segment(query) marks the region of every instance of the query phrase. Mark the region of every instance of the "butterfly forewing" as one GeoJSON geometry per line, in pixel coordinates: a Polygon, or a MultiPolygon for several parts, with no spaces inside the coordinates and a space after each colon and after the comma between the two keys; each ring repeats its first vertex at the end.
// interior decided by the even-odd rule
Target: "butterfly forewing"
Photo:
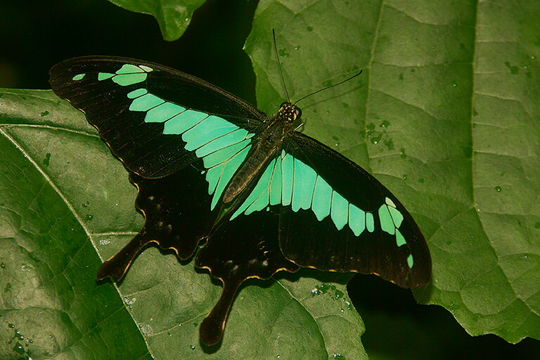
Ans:
{"type": "Polygon", "coordinates": [[[204,130],[215,129],[214,138],[222,137],[236,128],[240,128],[252,134],[257,132],[266,116],[255,108],[237,97],[190,75],[156,64],[128,58],[94,57],[83,57],[64,61],[54,66],[50,73],[50,82],[53,89],[58,95],[69,100],[74,106],[85,112],[88,121],[98,129],[101,136],[115,154],[129,170],[145,178],[157,178],[167,176],[197,160],[196,146],[213,139],[199,135],[201,131],[191,131],[191,138],[197,137],[191,147],[186,150],[186,132],[203,121],[207,125],[204,130]]]}

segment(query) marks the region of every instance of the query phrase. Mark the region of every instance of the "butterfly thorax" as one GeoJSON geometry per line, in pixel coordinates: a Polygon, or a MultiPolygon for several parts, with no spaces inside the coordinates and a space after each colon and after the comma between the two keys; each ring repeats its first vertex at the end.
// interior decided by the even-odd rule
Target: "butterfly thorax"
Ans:
{"type": "Polygon", "coordinates": [[[252,188],[270,161],[276,157],[282,149],[284,141],[288,134],[294,131],[293,123],[301,117],[301,110],[295,105],[285,101],[280,107],[276,116],[270,118],[265,129],[254,138],[253,145],[246,160],[237,171],[231,180],[223,196],[223,202],[226,204],[231,202],[247,190],[252,188]]]}

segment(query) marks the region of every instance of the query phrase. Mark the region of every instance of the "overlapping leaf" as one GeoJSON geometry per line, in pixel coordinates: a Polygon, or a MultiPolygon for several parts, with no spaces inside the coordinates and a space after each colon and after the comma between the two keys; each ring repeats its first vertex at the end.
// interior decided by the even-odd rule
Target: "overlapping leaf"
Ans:
{"type": "Polygon", "coordinates": [[[110,2],[130,11],[153,15],[159,25],[162,34],[165,39],[171,41],[176,40],[181,36],[188,26],[194,11],[204,3],[204,0],[109,0],[110,2]]]}

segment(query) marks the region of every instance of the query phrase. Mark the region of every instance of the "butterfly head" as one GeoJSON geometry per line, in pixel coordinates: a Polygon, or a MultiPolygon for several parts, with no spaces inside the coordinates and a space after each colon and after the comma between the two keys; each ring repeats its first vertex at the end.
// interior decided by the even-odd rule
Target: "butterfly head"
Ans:
{"type": "Polygon", "coordinates": [[[293,123],[297,120],[299,120],[302,114],[301,109],[297,106],[296,105],[289,102],[285,102],[280,105],[280,107],[278,113],[278,117],[282,119],[288,123],[293,123]]]}

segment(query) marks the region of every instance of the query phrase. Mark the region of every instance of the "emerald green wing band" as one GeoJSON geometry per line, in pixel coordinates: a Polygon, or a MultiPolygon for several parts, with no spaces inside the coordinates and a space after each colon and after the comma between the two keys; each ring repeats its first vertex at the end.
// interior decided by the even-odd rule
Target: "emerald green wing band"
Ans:
{"type": "MultiPolygon", "coordinates": [[[[325,179],[317,174],[315,170],[283,150],[279,156],[271,161],[251,193],[231,217],[231,221],[242,214],[248,215],[257,211],[261,211],[270,206],[275,205],[290,206],[295,213],[301,210],[311,210],[319,222],[329,216],[338,231],[344,229],[347,225],[357,238],[364,232],[373,233],[377,225],[383,231],[394,236],[398,247],[406,244],[406,240],[399,230],[404,218],[389,197],[385,197],[385,203],[380,204],[377,213],[378,224],[375,221],[375,217],[372,212],[361,209],[349,201],[331,187],[325,179]]],[[[412,268],[412,257],[408,262],[412,268]]]]}
{"type": "MultiPolygon", "coordinates": [[[[149,92],[146,88],[142,87],[128,92],[126,97],[131,100],[128,111],[139,112],[145,112],[144,123],[163,123],[163,135],[180,135],[185,144],[184,148],[189,151],[193,151],[198,158],[202,159],[206,172],[206,179],[209,185],[208,190],[209,195],[213,195],[210,210],[214,209],[227,185],[236,171],[245,159],[251,147],[251,138],[253,134],[221,117],[190,109],[166,100],[149,92]]],[[[140,83],[144,83],[148,74],[154,70],[150,67],[142,65],[124,64],[116,73],[98,73],[98,81],[110,80],[121,86],[129,86],[140,83]]],[[[73,77],[74,81],[82,80],[86,74],[78,74],[73,77]]]]}
{"type": "Polygon", "coordinates": [[[146,111],[145,122],[164,122],[163,134],[170,135],[180,135],[185,143],[185,150],[194,151],[197,157],[202,159],[204,166],[207,170],[206,179],[209,184],[208,193],[213,196],[211,204],[211,210],[215,208],[224,190],[236,171],[244,161],[251,147],[251,142],[250,138],[254,135],[221,117],[189,109],[160,98],[142,89],[138,89],[128,93],[128,97],[134,99],[130,106],[130,111],[146,111]]]}

